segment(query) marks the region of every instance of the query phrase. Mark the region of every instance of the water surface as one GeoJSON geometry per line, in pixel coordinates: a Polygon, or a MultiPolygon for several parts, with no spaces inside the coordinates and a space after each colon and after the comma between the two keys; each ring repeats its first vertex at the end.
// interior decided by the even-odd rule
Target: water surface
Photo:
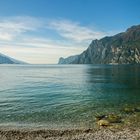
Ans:
{"type": "Polygon", "coordinates": [[[130,106],[140,105],[140,65],[0,65],[0,125],[5,126],[33,127],[41,127],[54,128],[59,127],[63,128],[68,127],[93,127],[95,123],[95,115],[101,112],[103,113],[114,112],[120,113],[120,110],[126,105],[132,105],[130,106]]]}

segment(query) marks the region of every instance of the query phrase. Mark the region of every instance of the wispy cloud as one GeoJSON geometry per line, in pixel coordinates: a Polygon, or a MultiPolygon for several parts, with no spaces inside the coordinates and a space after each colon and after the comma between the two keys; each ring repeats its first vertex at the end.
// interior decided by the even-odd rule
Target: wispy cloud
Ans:
{"type": "Polygon", "coordinates": [[[66,39],[68,39],[72,41],[81,42],[88,41],[94,39],[98,39],[106,35],[106,34],[107,33],[96,30],[95,29],[80,25],[80,23],[67,20],[46,20],[42,18],[37,18],[25,16],[24,17],[17,16],[17,17],[0,18],[0,40],[11,40],[15,37],[21,35],[19,34],[25,33],[30,31],[34,31],[39,29],[40,28],[48,28],[56,32],[62,37],[66,39]]]}
{"type": "Polygon", "coordinates": [[[1,18],[0,21],[0,40],[5,40],[9,41],[13,39],[15,37],[21,34],[29,31],[33,31],[41,27],[42,27],[43,23],[42,21],[35,18],[26,16],[27,17],[15,17],[1,18]]]}
{"type": "Polygon", "coordinates": [[[98,39],[101,38],[107,34],[105,33],[100,31],[84,26],[80,25],[80,23],[70,21],[66,20],[54,20],[50,21],[48,25],[49,25],[48,27],[54,30],[63,37],[67,39],[73,40],[79,42],[87,41],[91,40],[90,41],[94,39],[98,39]]]}

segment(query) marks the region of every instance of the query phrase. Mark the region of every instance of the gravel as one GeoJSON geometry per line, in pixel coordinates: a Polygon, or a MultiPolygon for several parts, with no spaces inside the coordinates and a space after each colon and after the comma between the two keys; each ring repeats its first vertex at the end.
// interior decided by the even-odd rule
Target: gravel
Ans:
{"type": "Polygon", "coordinates": [[[99,128],[101,129],[94,130],[90,129],[80,130],[77,129],[73,130],[44,130],[30,130],[10,129],[1,129],[0,132],[0,140],[140,140],[140,128],[131,128],[115,129],[103,128],[99,128]]]}

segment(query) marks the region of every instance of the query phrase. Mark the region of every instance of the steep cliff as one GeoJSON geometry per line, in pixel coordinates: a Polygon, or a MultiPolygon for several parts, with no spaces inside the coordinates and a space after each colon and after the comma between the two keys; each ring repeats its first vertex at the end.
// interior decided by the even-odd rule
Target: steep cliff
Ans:
{"type": "Polygon", "coordinates": [[[133,26],[130,28],[125,31],[127,32],[120,33],[114,36],[109,37],[105,37],[99,40],[93,40],[89,46],[84,52],[79,55],[71,56],[65,59],[61,57],[59,60],[59,64],[129,64],[140,63],[140,25],[136,25],[138,26],[133,26]]]}

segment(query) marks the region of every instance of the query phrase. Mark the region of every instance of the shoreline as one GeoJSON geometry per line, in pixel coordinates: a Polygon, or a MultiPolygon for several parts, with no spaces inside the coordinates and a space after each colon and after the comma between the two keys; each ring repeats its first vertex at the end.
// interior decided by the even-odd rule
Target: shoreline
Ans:
{"type": "Polygon", "coordinates": [[[9,125],[5,126],[0,125],[0,140],[140,140],[140,114],[139,110],[137,110],[133,111],[133,108],[126,108],[127,114],[126,118],[121,117],[122,121],[118,122],[119,118],[115,115],[109,115],[112,122],[112,123],[100,125],[98,122],[102,120],[101,115],[97,116],[99,120],[96,121],[95,127],[91,128],[87,127],[81,127],[83,128],[77,127],[70,128],[68,124],[67,128],[63,127],[58,128],[38,127],[21,127],[9,125]]]}
{"type": "Polygon", "coordinates": [[[20,128],[0,128],[0,140],[127,140],[140,140],[140,127],[136,128],[136,127],[110,128],[112,127],[100,127],[96,129],[36,129],[30,128],[32,129],[20,128]]]}

